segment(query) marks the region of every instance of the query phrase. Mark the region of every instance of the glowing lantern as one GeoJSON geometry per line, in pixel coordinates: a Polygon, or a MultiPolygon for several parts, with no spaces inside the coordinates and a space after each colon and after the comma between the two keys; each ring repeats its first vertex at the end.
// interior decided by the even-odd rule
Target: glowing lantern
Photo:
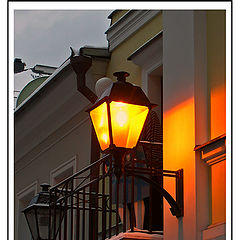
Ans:
{"type": "Polygon", "coordinates": [[[118,81],[112,83],[110,87],[106,89],[97,101],[91,108],[87,110],[89,113],[102,151],[114,147],[128,149],[134,148],[136,146],[143,128],[144,124],[150,110],[153,106],[140,87],[131,84],[126,81],[126,77],[130,75],[125,72],[117,72],[113,74],[116,76],[118,81]]]}

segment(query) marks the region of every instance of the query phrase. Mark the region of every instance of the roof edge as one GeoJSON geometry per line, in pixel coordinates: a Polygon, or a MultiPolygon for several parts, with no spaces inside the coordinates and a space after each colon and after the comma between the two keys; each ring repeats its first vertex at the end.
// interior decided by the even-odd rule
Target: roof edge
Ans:
{"type": "Polygon", "coordinates": [[[14,114],[16,116],[27,106],[38,96],[45,90],[46,86],[50,85],[60,74],[61,73],[65,72],[71,66],[70,64],[70,60],[68,59],[65,63],[60,66],[54,73],[47,78],[43,84],[42,84],[31,94],[15,109],[14,114]]]}

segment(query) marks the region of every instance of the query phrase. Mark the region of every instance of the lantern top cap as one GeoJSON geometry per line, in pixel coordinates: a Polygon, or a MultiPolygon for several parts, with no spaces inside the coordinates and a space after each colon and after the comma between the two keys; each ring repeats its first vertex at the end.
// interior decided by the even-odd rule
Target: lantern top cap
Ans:
{"type": "Polygon", "coordinates": [[[42,189],[42,192],[48,192],[50,187],[51,187],[51,185],[47,183],[43,183],[40,185],[42,189]]]}
{"type": "Polygon", "coordinates": [[[127,78],[130,74],[128,72],[122,71],[117,72],[113,73],[114,76],[116,76],[118,81],[122,82],[126,82],[126,76],[127,78]]]}
{"type": "Polygon", "coordinates": [[[97,100],[93,106],[86,110],[88,112],[92,111],[94,109],[100,105],[104,102],[108,102],[108,103],[113,101],[118,102],[122,102],[130,104],[146,106],[150,109],[151,109],[156,106],[156,104],[152,104],[141,88],[131,83],[126,81],[126,76],[127,78],[130,74],[128,72],[122,71],[118,71],[120,72],[116,72],[112,75],[116,76],[118,81],[114,82],[111,83],[111,84],[102,94],[97,100]]]}

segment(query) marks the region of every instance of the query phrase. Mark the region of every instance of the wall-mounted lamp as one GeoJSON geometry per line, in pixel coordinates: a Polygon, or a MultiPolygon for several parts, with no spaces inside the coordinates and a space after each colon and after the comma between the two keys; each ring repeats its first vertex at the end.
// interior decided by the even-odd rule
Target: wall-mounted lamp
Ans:
{"type": "MultiPolygon", "coordinates": [[[[93,125],[102,151],[105,152],[110,152],[114,158],[114,172],[118,180],[122,174],[123,171],[129,171],[124,165],[124,160],[126,153],[137,145],[147,117],[151,109],[156,105],[151,103],[141,88],[125,81],[127,76],[128,78],[129,73],[122,71],[120,72],[115,72],[113,75],[117,77],[117,82],[113,82],[102,94],[97,100],[92,107],[87,110],[89,113],[93,125]]],[[[168,192],[160,186],[156,186],[171,206],[171,211],[174,216],[181,217],[183,216],[183,170],[173,171],[161,170],[157,169],[150,173],[154,176],[170,176],[169,172],[172,173],[171,177],[176,177],[176,199],[175,201],[168,192]]],[[[137,171],[147,172],[150,169],[142,169],[137,171]]],[[[126,173],[129,174],[135,174],[133,169],[126,173]]],[[[145,181],[152,181],[148,178],[145,178],[145,181]]],[[[152,183],[153,185],[157,183],[152,183]]]]}
{"type": "Polygon", "coordinates": [[[114,172],[120,171],[122,158],[128,149],[134,148],[137,144],[147,117],[154,104],[151,103],[140,87],[132,85],[131,83],[126,82],[126,78],[130,74],[122,71],[114,73],[117,78],[117,82],[113,82],[103,93],[91,108],[86,111],[89,113],[102,151],[110,151],[115,155],[115,159],[117,159],[116,164],[119,168],[114,172]]]}

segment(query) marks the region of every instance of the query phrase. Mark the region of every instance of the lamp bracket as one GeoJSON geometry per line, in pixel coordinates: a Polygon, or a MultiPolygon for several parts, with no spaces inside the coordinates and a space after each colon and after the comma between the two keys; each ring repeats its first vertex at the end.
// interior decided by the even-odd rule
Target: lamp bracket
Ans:
{"type": "Polygon", "coordinates": [[[180,169],[176,171],[166,170],[157,169],[143,168],[142,167],[138,168],[125,167],[125,173],[130,176],[134,175],[136,177],[140,178],[146,182],[152,185],[167,201],[171,207],[170,210],[173,216],[176,216],[177,218],[185,216],[184,215],[184,211],[183,190],[183,169],[180,169]],[[174,177],[176,180],[176,185],[175,189],[176,193],[176,199],[173,198],[158,182],[154,180],[154,177],[174,177]],[[143,176],[147,174],[149,177],[143,176]]]}

